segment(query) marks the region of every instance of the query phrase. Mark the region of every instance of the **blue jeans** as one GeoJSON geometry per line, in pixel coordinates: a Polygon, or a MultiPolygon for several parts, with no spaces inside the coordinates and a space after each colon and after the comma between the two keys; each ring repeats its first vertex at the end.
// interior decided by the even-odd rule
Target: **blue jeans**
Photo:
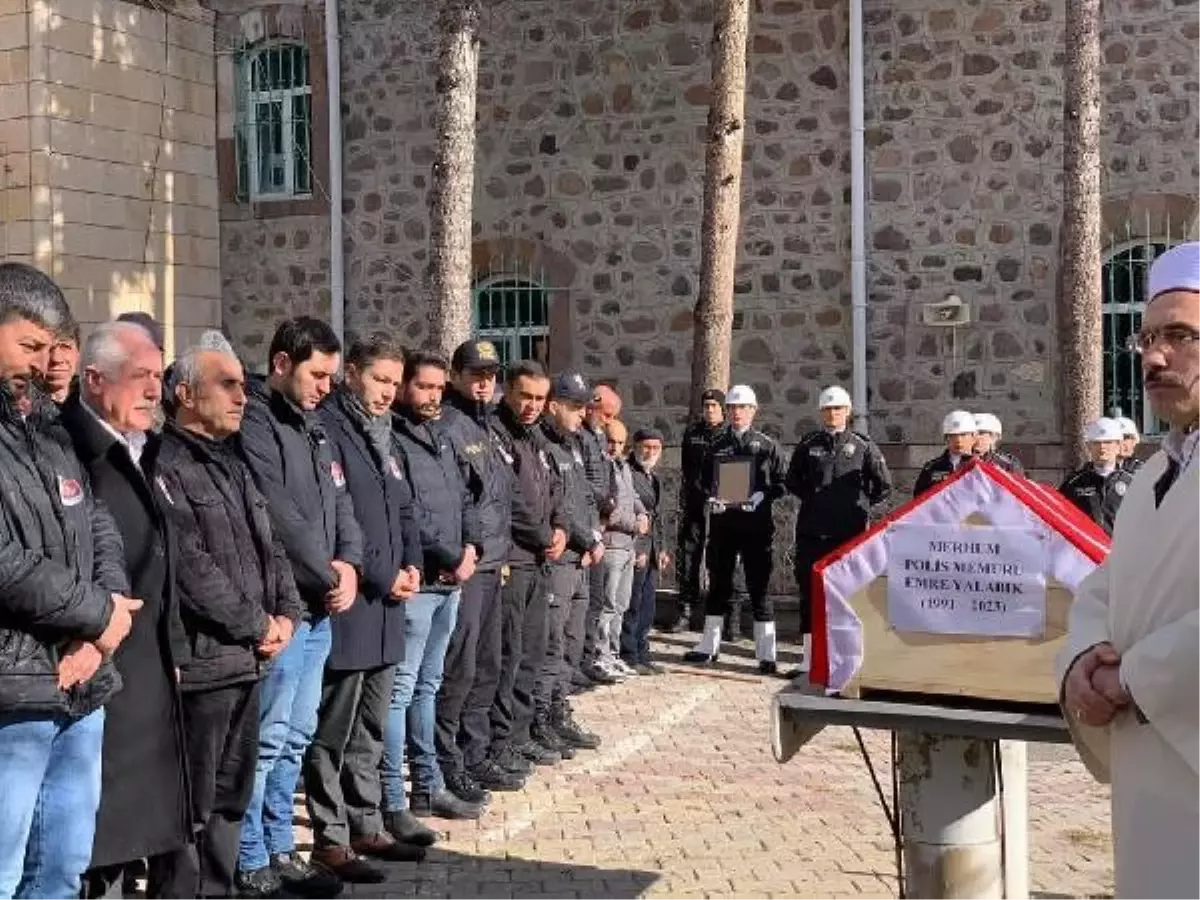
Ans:
{"type": "Polygon", "coordinates": [[[270,855],[289,853],[294,850],[293,820],[294,796],[304,754],[316,731],[324,668],[331,646],[330,618],[324,617],[314,623],[300,622],[287,647],[272,661],[262,682],[259,718],[259,752],[252,795],[242,823],[238,866],[240,871],[248,872],[267,866],[270,855]]]}
{"type": "Polygon", "coordinates": [[[69,898],[79,896],[82,875],[90,862],[101,789],[101,760],[104,726],[103,708],[81,718],[47,714],[0,714],[0,898],[69,898]]]}
{"type": "Polygon", "coordinates": [[[649,635],[655,619],[656,597],[659,571],[657,565],[649,564],[644,568],[635,570],[630,605],[624,616],[621,629],[621,656],[628,664],[647,664],[651,662],[649,647],[649,635]]]}
{"type": "Polygon", "coordinates": [[[410,764],[414,794],[431,794],[443,788],[444,784],[437,757],[435,738],[435,698],[442,683],[446,651],[457,620],[460,592],[456,591],[450,594],[423,592],[404,602],[405,620],[404,658],[397,666],[384,739],[385,746],[381,767],[384,812],[397,812],[406,809],[403,769],[407,741],[412,753],[410,764]]]}

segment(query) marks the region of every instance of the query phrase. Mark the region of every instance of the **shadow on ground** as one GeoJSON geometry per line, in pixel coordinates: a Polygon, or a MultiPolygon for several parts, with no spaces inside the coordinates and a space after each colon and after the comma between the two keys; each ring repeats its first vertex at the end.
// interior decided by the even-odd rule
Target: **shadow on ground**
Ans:
{"type": "Polygon", "coordinates": [[[388,882],[376,885],[347,885],[342,896],[362,898],[546,898],[583,897],[624,899],[641,897],[659,878],[661,873],[626,869],[607,869],[594,866],[503,857],[499,858],[474,856],[434,847],[422,863],[382,863],[389,871],[388,882]]]}

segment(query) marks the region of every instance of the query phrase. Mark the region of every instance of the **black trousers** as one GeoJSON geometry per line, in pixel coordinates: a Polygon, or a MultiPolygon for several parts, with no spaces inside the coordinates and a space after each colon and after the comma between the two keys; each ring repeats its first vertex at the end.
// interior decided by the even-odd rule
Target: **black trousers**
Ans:
{"type": "Polygon", "coordinates": [[[391,665],[360,672],[325,670],[316,732],[305,755],[303,771],[307,807],[314,832],[314,843],[317,847],[348,846],[352,838],[376,834],[384,830],[380,807],[382,796],[379,766],[383,753],[384,731],[392,693],[395,665],[391,665]]]}
{"type": "Polygon", "coordinates": [[[705,611],[707,616],[725,616],[729,611],[734,594],[735,576],[739,557],[744,569],[748,597],[751,604],[754,622],[774,621],[773,605],[768,593],[773,567],[773,547],[774,529],[769,510],[752,513],[732,510],[712,517],[707,553],[710,582],[705,611]]]}
{"type": "Polygon", "coordinates": [[[496,697],[490,713],[492,747],[506,742],[523,742],[529,739],[529,727],[534,718],[536,684],[545,660],[548,629],[546,575],[542,568],[513,568],[507,582],[502,589],[502,659],[496,697]]]}
{"type": "Polygon", "coordinates": [[[491,739],[489,714],[495,700],[502,661],[502,595],[500,570],[496,569],[477,573],[463,586],[456,624],[445,656],[443,681],[436,700],[435,739],[439,763],[444,775],[476,767],[485,760],[491,739]]]}
{"type": "Polygon", "coordinates": [[[812,621],[811,598],[811,575],[813,566],[830,552],[842,544],[847,539],[816,536],[796,535],[793,553],[793,568],[798,587],[800,622],[800,630],[802,634],[810,634],[812,621]]]}
{"type": "Polygon", "coordinates": [[[241,824],[252,794],[258,756],[260,683],[256,681],[210,690],[184,692],[181,698],[192,790],[192,819],[198,834],[196,849],[199,869],[195,897],[233,897],[241,824]]]}
{"type": "MultiPolygon", "coordinates": [[[[676,576],[680,604],[697,604],[701,601],[700,576],[706,533],[705,518],[702,506],[699,511],[687,509],[680,521],[677,539],[676,560],[676,576]]],[[[746,601],[747,589],[743,561],[739,558],[735,571],[731,599],[732,603],[740,605],[746,601]]]]}
{"type": "Polygon", "coordinates": [[[105,898],[111,900],[137,895],[134,883],[144,870],[147,881],[145,898],[189,898],[197,895],[199,867],[195,844],[177,850],[153,856],[144,861],[140,861],[96,868],[84,873],[82,895],[86,898],[105,898]]]}
{"type": "Polygon", "coordinates": [[[536,710],[538,714],[548,713],[553,706],[564,701],[569,692],[573,674],[578,669],[584,652],[586,626],[591,607],[591,569],[581,569],[574,565],[556,565],[551,568],[548,580],[548,618],[549,622],[545,660],[536,689],[536,710]]]}

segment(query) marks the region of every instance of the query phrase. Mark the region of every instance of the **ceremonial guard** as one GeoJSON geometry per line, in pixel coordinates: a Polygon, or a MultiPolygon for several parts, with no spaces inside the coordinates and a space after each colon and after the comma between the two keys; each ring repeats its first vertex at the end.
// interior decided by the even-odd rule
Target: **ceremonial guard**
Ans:
{"type": "Polygon", "coordinates": [[[808,671],[811,637],[811,615],[809,590],[812,568],[820,559],[843,543],[866,529],[872,508],[886,501],[892,490],[891,477],[879,447],[867,436],[850,430],[851,398],[843,388],[833,385],[820,393],[819,406],[823,427],[806,435],[797,446],[792,456],[786,479],[787,490],[799,499],[799,507],[795,525],[794,568],[800,599],[800,614],[804,656],[800,671],[808,671]]]}
{"type": "Polygon", "coordinates": [[[1024,476],[1023,466],[1016,457],[999,449],[999,443],[1002,436],[1002,424],[998,416],[988,413],[974,415],[976,430],[973,453],[979,459],[993,464],[1013,474],[1024,476]]]}
{"type": "Polygon", "coordinates": [[[1119,457],[1122,437],[1121,428],[1117,421],[1110,418],[1101,418],[1089,425],[1085,433],[1091,460],[1069,475],[1059,489],[1062,494],[1111,535],[1118,510],[1133,479],[1133,473],[1122,466],[1119,457]]]}
{"type": "Polygon", "coordinates": [[[954,473],[962,464],[971,458],[975,442],[977,425],[974,416],[969,412],[957,410],[950,413],[944,418],[942,430],[946,447],[944,452],[925,464],[918,475],[914,488],[914,497],[919,496],[954,473]]]}
{"type": "Polygon", "coordinates": [[[710,583],[702,638],[694,650],[684,655],[685,661],[709,664],[718,659],[722,625],[732,595],[735,566],[741,556],[754,619],[755,652],[762,674],[777,673],[774,611],[768,592],[773,567],[774,503],[785,494],[785,467],[777,442],[751,425],[758,408],[755,392],[748,385],[733,386],[725,399],[729,423],[714,439],[709,454],[706,501],[710,517],[707,554],[710,583]]]}

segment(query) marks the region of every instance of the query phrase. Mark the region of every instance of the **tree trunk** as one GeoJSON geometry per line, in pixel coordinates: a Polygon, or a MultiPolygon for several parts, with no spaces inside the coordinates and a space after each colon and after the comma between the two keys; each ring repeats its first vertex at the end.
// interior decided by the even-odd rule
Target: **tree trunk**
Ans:
{"type": "Polygon", "coordinates": [[[740,181],[742,162],[749,0],[716,0],[714,7],[711,98],[707,126],[699,291],[694,311],[691,407],[694,414],[701,408],[701,393],[710,388],[729,388],[735,273],[740,212],[740,181]]]}
{"type": "Polygon", "coordinates": [[[1061,243],[1061,289],[1057,320],[1062,404],[1062,436],[1066,466],[1073,467],[1085,458],[1084,428],[1102,413],[1103,357],[1100,161],[1100,0],[1066,0],[1065,42],[1064,203],[1061,243]]]}
{"type": "Polygon", "coordinates": [[[474,171],[476,91],[478,67],[480,8],[479,0],[443,0],[439,17],[440,39],[435,86],[437,151],[433,165],[430,198],[430,346],[448,355],[470,336],[472,323],[472,206],[474,171]]]}

